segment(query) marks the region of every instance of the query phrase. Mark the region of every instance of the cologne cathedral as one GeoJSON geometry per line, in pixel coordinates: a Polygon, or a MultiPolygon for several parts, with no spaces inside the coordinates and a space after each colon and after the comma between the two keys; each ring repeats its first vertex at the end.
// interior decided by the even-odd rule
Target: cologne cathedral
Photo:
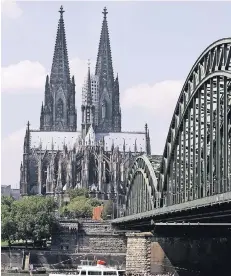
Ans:
{"type": "Polygon", "coordinates": [[[32,129],[28,121],[24,141],[23,161],[20,168],[20,189],[21,195],[44,195],[61,196],[68,188],[87,188],[91,194],[100,199],[118,199],[125,194],[125,182],[129,168],[135,156],[145,153],[150,154],[150,139],[147,125],[145,125],[144,131],[138,132],[121,131],[121,115],[119,82],[118,75],[114,77],[106,7],[103,11],[103,20],[98,50],[97,60],[94,74],[90,73],[90,67],[84,84],[83,80],[81,115],[81,126],[77,126],[77,112],[75,104],[75,77],[70,75],[67,46],[63,14],[64,10],[61,6],[53,59],[50,76],[46,76],[44,102],[41,107],[40,126],[38,130],[32,129]]]}

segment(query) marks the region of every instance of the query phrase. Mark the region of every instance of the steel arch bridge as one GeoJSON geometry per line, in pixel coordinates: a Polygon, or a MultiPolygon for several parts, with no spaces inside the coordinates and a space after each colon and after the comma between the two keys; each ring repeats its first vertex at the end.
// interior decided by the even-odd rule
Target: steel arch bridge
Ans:
{"type": "MultiPolygon", "coordinates": [[[[227,200],[231,200],[231,38],[226,38],[215,42],[211,45],[202,53],[193,66],[184,84],[175,108],[169,129],[160,166],[158,173],[154,170],[151,158],[146,156],[137,157],[130,171],[127,183],[127,191],[125,216],[131,217],[137,214],[145,214],[144,217],[153,210],[170,208],[178,206],[179,209],[184,206],[192,206],[199,202],[203,203],[207,201],[211,204],[216,195],[227,200]]],[[[122,218],[118,218],[118,223],[122,218]]]]}

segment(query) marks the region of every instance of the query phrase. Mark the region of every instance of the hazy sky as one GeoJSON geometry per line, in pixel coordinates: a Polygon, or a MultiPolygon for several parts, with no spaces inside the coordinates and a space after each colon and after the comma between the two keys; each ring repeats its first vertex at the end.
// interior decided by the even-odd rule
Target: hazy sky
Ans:
{"type": "Polygon", "coordinates": [[[40,111],[44,95],[45,75],[50,73],[59,16],[58,11],[62,3],[65,11],[64,17],[71,72],[75,75],[76,83],[76,98],[78,117],[78,129],[80,129],[81,86],[87,71],[87,59],[92,59],[92,69],[95,64],[103,16],[101,12],[106,5],[108,9],[108,21],[113,58],[114,72],[119,74],[122,111],[122,130],[144,130],[144,123],[148,123],[150,130],[153,154],[162,154],[170,122],[176,102],[181,90],[182,85],[195,61],[205,48],[218,39],[230,36],[231,16],[231,2],[125,2],[66,2],[49,1],[39,2],[17,2],[4,0],[2,6],[2,173],[2,184],[9,184],[19,188],[19,169],[22,158],[23,139],[27,121],[30,120],[32,129],[37,129],[39,125],[40,111]]]}

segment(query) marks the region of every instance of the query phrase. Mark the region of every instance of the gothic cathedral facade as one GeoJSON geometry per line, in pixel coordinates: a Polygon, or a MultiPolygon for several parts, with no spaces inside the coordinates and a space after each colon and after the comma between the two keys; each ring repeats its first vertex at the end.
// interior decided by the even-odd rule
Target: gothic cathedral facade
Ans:
{"type": "Polygon", "coordinates": [[[57,34],[50,77],[46,76],[44,104],[42,102],[39,130],[32,129],[28,121],[24,141],[23,159],[20,169],[20,195],[59,195],[71,188],[87,188],[91,194],[101,199],[115,199],[120,200],[125,195],[128,170],[135,156],[145,153],[151,154],[149,131],[146,124],[143,132],[131,132],[121,131],[121,115],[119,82],[118,75],[114,78],[113,66],[107,19],[107,9],[103,9],[103,19],[96,65],[94,74],[91,74],[89,66],[86,80],[82,88],[81,123],[81,129],[77,131],[77,113],[75,101],[75,79],[70,74],[65,29],[63,15],[64,11],[61,5],[57,34]]]}

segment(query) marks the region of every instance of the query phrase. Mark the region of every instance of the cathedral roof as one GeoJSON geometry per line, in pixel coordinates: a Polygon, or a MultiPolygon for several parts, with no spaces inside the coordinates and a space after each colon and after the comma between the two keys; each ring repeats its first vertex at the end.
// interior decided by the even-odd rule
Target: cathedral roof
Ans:
{"type": "Polygon", "coordinates": [[[52,150],[52,142],[53,144],[53,149],[56,150],[62,150],[64,145],[66,145],[68,149],[73,149],[74,145],[77,141],[82,133],[78,132],[65,132],[45,131],[30,131],[30,134],[31,148],[39,148],[41,144],[41,149],[43,150],[47,149],[48,150],[52,150]]]}
{"type": "Polygon", "coordinates": [[[146,149],[146,144],[145,133],[143,132],[117,132],[115,133],[112,132],[108,133],[96,133],[96,140],[101,140],[104,136],[105,150],[107,151],[111,151],[112,144],[113,146],[114,144],[114,148],[118,147],[120,151],[123,151],[125,147],[125,152],[129,151],[133,152],[135,151],[135,147],[137,148],[137,152],[143,151],[143,153],[146,149]]]}
{"type": "MultiPolygon", "coordinates": [[[[138,152],[142,151],[142,152],[146,150],[146,146],[145,133],[143,132],[125,132],[115,133],[112,132],[108,133],[95,133],[95,140],[96,142],[104,139],[104,145],[105,151],[111,151],[112,146],[115,148],[119,148],[119,151],[132,152],[136,151],[138,152]]],[[[62,150],[64,145],[66,145],[68,149],[73,149],[74,145],[78,140],[81,136],[81,132],[65,132],[47,131],[31,130],[30,133],[30,144],[31,148],[38,148],[41,146],[41,150],[52,150],[52,143],[53,145],[53,150],[62,150]]]]}

